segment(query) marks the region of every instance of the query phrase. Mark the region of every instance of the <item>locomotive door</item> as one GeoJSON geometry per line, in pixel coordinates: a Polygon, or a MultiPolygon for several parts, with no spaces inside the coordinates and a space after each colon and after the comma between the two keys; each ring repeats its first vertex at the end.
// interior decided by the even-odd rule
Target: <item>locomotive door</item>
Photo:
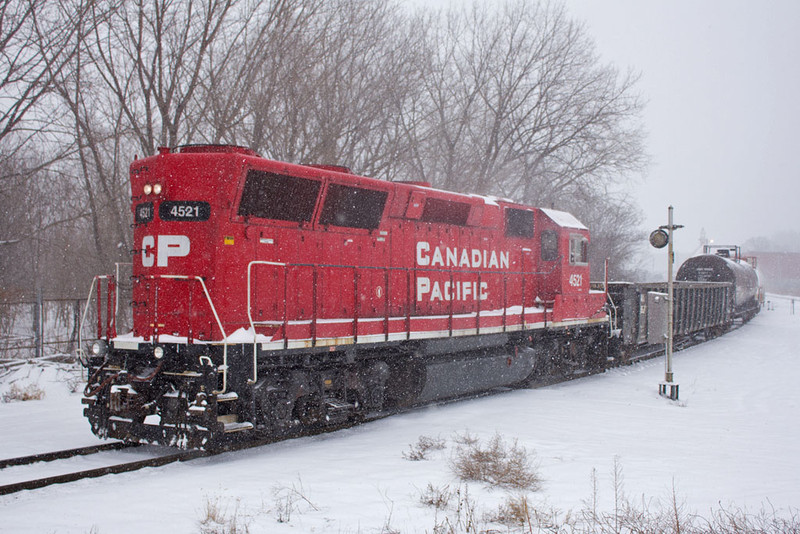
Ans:
{"type": "Polygon", "coordinates": [[[354,337],[383,334],[387,328],[388,278],[389,271],[386,267],[390,241],[389,232],[377,230],[367,231],[330,231],[324,235],[321,256],[325,259],[319,267],[317,277],[318,307],[321,323],[325,325],[330,337],[354,337]]]}
{"type": "Polygon", "coordinates": [[[369,335],[388,335],[389,329],[389,287],[390,280],[388,267],[389,263],[390,238],[388,231],[376,230],[363,241],[363,248],[358,252],[364,256],[366,261],[363,269],[358,270],[357,275],[355,292],[357,296],[356,316],[360,322],[359,331],[369,335]]]}
{"type": "Polygon", "coordinates": [[[249,273],[250,311],[258,333],[274,336],[278,339],[309,339],[311,335],[311,322],[314,316],[314,269],[309,263],[308,258],[316,255],[317,244],[312,233],[306,229],[266,228],[257,229],[258,236],[255,238],[257,262],[250,266],[249,273]]]}
{"type": "MultiPolygon", "coordinates": [[[[523,313],[529,313],[530,309],[537,305],[536,300],[539,293],[539,278],[536,273],[537,269],[537,263],[530,247],[521,247],[521,258],[520,264],[521,270],[521,288],[522,292],[521,296],[523,313]]],[[[528,319],[524,319],[525,323],[529,322],[528,319]]]]}
{"type": "Polygon", "coordinates": [[[356,343],[362,335],[384,334],[388,327],[386,282],[388,261],[389,233],[381,224],[388,196],[387,191],[331,182],[327,187],[318,222],[318,229],[323,248],[321,255],[325,266],[321,268],[317,284],[318,290],[321,294],[321,315],[329,332],[329,337],[350,338],[356,343]]]}

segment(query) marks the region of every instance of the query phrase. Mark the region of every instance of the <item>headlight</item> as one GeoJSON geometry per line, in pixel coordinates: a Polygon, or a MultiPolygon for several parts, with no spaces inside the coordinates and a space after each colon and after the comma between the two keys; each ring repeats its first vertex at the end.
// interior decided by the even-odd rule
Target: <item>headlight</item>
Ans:
{"type": "Polygon", "coordinates": [[[91,347],[91,351],[94,356],[102,356],[106,353],[107,345],[102,340],[98,340],[93,343],[91,347]]]}
{"type": "Polygon", "coordinates": [[[160,183],[157,183],[153,185],[152,189],[153,193],[157,195],[161,193],[162,189],[162,187],[160,183]]]}
{"type": "Polygon", "coordinates": [[[164,354],[164,350],[163,347],[158,346],[154,348],[154,352],[153,352],[155,359],[159,359],[163,358],[164,354]]]}
{"type": "Polygon", "coordinates": [[[151,193],[153,190],[153,188],[151,184],[145,184],[143,188],[144,194],[147,195],[151,194],[151,193]]]}

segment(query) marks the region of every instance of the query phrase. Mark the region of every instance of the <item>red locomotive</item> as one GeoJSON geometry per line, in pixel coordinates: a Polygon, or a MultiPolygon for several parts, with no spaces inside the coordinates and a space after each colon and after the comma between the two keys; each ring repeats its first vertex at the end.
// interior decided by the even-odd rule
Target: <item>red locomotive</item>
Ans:
{"type": "Polygon", "coordinates": [[[101,436],[193,447],[212,447],[232,439],[290,432],[299,427],[343,422],[392,405],[406,405],[524,382],[556,360],[585,367],[605,360],[605,353],[583,349],[606,339],[608,331],[604,292],[589,290],[588,229],[568,213],[519,205],[507,200],[441,191],[422,183],[388,182],[354,175],[342,167],[297,165],[267,160],[245,148],[228,146],[189,146],[132,162],[130,169],[135,250],[133,261],[133,331],[120,336],[115,331],[114,278],[104,276],[98,286],[98,339],[85,362],[91,371],[83,402],[94,432],[101,436]]]}

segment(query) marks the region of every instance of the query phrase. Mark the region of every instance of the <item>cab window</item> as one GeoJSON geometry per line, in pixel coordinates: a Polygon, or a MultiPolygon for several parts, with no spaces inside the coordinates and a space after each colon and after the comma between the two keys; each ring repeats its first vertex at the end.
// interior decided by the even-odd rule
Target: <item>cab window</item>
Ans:
{"type": "Polygon", "coordinates": [[[460,226],[466,226],[469,217],[471,204],[461,202],[429,197],[426,200],[421,217],[422,222],[441,223],[450,224],[460,226]]]}
{"type": "Polygon", "coordinates": [[[388,195],[387,191],[374,190],[331,183],[328,188],[320,217],[320,224],[363,229],[375,229],[379,227],[388,195]]]}
{"type": "Polygon", "coordinates": [[[297,222],[308,222],[312,219],[321,184],[319,181],[255,170],[250,170],[247,175],[238,211],[238,215],[245,217],[256,217],[266,219],[297,222]]]}
{"type": "Polygon", "coordinates": [[[588,240],[583,235],[577,234],[570,234],[570,244],[569,263],[573,265],[583,265],[588,264],[588,240]]]}

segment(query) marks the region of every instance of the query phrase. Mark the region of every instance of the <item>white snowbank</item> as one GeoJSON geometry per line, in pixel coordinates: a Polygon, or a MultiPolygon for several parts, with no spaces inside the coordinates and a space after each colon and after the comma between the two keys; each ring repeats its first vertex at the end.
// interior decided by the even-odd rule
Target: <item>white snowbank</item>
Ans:
{"type": "MultiPolygon", "coordinates": [[[[709,509],[730,503],[755,511],[767,501],[780,510],[800,504],[800,469],[797,383],[800,376],[800,315],[789,315],[787,302],[775,298],[776,310],[763,312],[746,326],[719,339],[675,354],[674,367],[681,398],[677,403],[658,396],[658,383],[664,378],[662,359],[543,389],[518,391],[414,412],[327,435],[294,440],[247,451],[0,497],[0,532],[128,532],[196,532],[208,499],[248,523],[250,533],[298,532],[378,533],[385,525],[402,532],[431,532],[444,513],[419,504],[426,485],[460,487],[448,464],[453,436],[468,431],[474,436],[487,439],[498,433],[536,453],[544,488],[530,496],[539,505],[578,510],[591,495],[591,473],[597,470],[600,504],[607,509],[613,505],[613,464],[618,457],[625,494],[637,501],[643,496],[669,500],[673,486],[689,508],[707,517],[709,509]],[[402,454],[422,435],[447,439],[448,449],[433,453],[429,461],[410,462],[402,454]]],[[[79,395],[51,394],[52,384],[45,400],[0,405],[0,458],[86,444],[93,440],[82,417],[79,395]]],[[[468,491],[480,514],[506,499],[506,492],[470,482],[468,491]]]]}

